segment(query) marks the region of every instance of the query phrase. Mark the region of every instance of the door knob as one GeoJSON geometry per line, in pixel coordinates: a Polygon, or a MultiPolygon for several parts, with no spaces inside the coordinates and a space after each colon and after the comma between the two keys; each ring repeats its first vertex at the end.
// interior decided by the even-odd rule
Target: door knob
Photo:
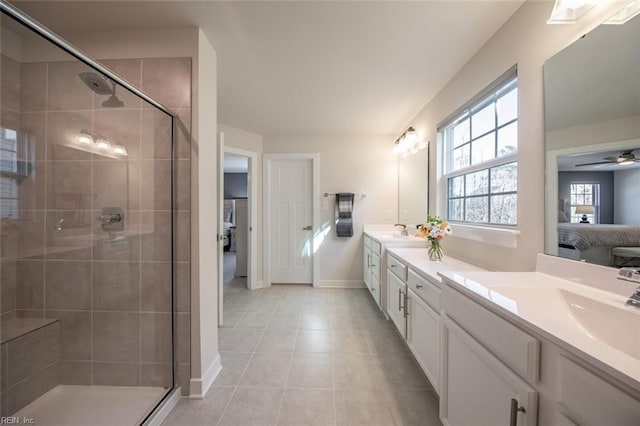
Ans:
{"type": "Polygon", "coordinates": [[[307,225],[309,226],[305,226],[305,227],[301,229],[303,230],[307,230],[309,231],[313,229],[312,226],[313,225],[307,225]]]}

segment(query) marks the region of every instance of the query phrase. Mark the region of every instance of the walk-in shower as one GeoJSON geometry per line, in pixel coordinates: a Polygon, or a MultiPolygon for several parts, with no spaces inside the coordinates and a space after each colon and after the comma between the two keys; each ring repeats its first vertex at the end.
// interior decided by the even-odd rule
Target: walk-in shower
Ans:
{"type": "MultiPolygon", "coordinates": [[[[0,193],[0,416],[13,416],[41,425],[131,425],[145,422],[176,386],[174,259],[174,115],[115,74],[80,53],[12,7],[2,2],[1,34],[0,193]]],[[[134,67],[142,65],[128,59],[127,66],[134,67]]]]}

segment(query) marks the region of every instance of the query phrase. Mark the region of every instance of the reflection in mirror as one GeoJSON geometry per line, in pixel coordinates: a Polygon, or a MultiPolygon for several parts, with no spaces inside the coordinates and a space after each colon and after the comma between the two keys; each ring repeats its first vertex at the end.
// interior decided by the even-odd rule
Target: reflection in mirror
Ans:
{"type": "Polygon", "coordinates": [[[425,222],[428,214],[428,178],[429,148],[427,144],[427,148],[420,150],[416,153],[404,156],[400,156],[398,160],[398,222],[411,225],[421,224],[425,222]]]}
{"type": "Polygon", "coordinates": [[[608,266],[640,266],[640,165],[640,15],[622,25],[602,25],[550,59],[545,65],[546,208],[545,253],[608,266]]]}

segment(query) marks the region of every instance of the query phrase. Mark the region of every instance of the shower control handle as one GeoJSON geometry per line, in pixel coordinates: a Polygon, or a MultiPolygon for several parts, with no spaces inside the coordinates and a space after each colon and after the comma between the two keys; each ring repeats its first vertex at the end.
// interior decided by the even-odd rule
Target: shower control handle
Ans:
{"type": "Polygon", "coordinates": [[[118,223],[122,221],[122,217],[119,213],[115,213],[113,214],[105,214],[98,217],[96,219],[101,222],[102,225],[108,225],[118,223]]]}

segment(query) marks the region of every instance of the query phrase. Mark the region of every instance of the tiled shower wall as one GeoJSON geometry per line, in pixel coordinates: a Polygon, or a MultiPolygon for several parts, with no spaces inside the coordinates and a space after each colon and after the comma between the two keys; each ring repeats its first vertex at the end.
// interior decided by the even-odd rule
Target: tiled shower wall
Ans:
{"type": "MultiPolygon", "coordinates": [[[[29,139],[34,168],[19,185],[19,218],[2,223],[2,313],[7,315],[55,318],[60,320],[60,357],[58,377],[60,383],[88,385],[169,386],[171,378],[171,155],[171,123],[168,117],[120,87],[116,94],[126,105],[121,108],[105,108],[100,105],[108,97],[93,94],[78,77],[78,73],[91,70],[79,62],[17,63],[3,56],[2,126],[21,130],[29,139]],[[114,160],[67,147],[68,142],[83,130],[104,136],[125,146],[128,152],[127,160],[114,160]],[[125,230],[111,233],[104,231],[96,219],[103,207],[123,207],[125,211],[125,230]]],[[[178,261],[176,279],[178,384],[188,391],[190,350],[190,178],[191,58],[186,58],[102,60],[107,66],[180,115],[175,154],[176,198],[175,257],[178,261]]]]}

